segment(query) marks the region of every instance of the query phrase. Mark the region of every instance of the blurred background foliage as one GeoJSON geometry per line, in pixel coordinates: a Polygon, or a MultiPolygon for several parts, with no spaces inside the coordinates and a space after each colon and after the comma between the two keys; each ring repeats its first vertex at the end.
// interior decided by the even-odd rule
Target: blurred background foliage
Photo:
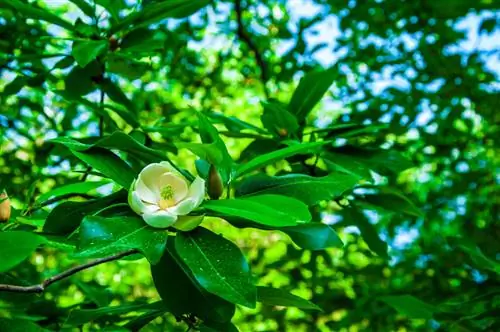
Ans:
{"type": "MultiPolygon", "coordinates": [[[[59,186],[93,178],[82,163],[48,140],[59,136],[88,137],[123,130],[152,146],[168,151],[173,161],[194,172],[194,157],[185,150],[178,150],[172,142],[197,140],[195,110],[203,112],[216,121],[233,158],[241,163],[278,144],[272,137],[260,141],[241,128],[237,118],[261,127],[262,101],[288,102],[299,78],[310,71],[328,67],[334,83],[324,100],[306,119],[307,130],[336,138],[338,145],[379,146],[408,155],[414,166],[396,176],[377,176],[377,181],[398,188],[414,201],[423,213],[405,213],[404,202],[391,199],[353,218],[364,219],[389,247],[389,258],[381,257],[371,252],[342,208],[343,202],[325,202],[321,207],[321,220],[332,225],[341,235],[346,248],[315,252],[297,250],[285,235],[235,228],[215,219],[212,228],[235,240],[250,260],[262,284],[283,287],[318,304],[325,311],[312,313],[292,308],[266,307],[239,309],[233,322],[243,331],[500,331],[500,287],[498,269],[500,255],[499,98],[500,2],[488,0],[427,1],[376,0],[216,1],[186,19],[167,19],[133,35],[106,31],[125,14],[162,1],[75,1],[20,1],[46,10],[72,23],[72,35],[58,25],[28,18],[8,1],[0,2],[0,184],[10,196],[19,224],[26,212],[36,210],[33,216],[44,219],[45,209],[37,204],[37,198],[59,186]],[[447,313],[413,319],[390,306],[386,296],[409,294],[447,313]],[[90,52],[97,52],[104,39],[112,51],[82,68],[75,65],[70,51],[76,35],[97,40],[90,52]],[[363,128],[359,134],[342,136],[342,125],[355,124],[363,128]]],[[[100,266],[51,287],[43,296],[0,293],[0,312],[32,312],[31,320],[48,320],[64,307],[96,308],[102,305],[158,300],[146,261],[133,262],[121,261],[100,266]]],[[[42,250],[16,270],[17,276],[0,274],[0,281],[9,282],[12,277],[32,283],[72,265],[63,252],[42,250]]],[[[183,331],[187,328],[167,314],[146,325],[145,331],[183,331]]],[[[80,320],[88,331],[93,329],[92,321],[111,319],[70,315],[67,319],[80,320]]],[[[405,169],[388,155],[379,168],[405,169]]],[[[272,175],[290,168],[285,161],[265,170],[272,175]]],[[[366,152],[349,149],[352,159],[367,157],[366,152]]],[[[413,303],[413,307],[425,307],[424,303],[413,303]]]]}

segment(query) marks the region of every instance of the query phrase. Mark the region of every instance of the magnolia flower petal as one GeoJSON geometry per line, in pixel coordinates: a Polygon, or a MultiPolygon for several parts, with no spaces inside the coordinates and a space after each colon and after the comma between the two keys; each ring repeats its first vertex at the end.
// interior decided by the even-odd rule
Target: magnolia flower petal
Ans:
{"type": "Polygon", "coordinates": [[[144,200],[150,203],[156,203],[160,198],[160,192],[159,179],[163,174],[171,172],[171,165],[163,163],[153,163],[146,166],[140,173],[137,182],[136,187],[138,191],[141,191],[139,195],[144,200]],[[149,196],[146,190],[147,188],[154,195],[154,199],[150,194],[149,196]]]}
{"type": "Polygon", "coordinates": [[[145,206],[136,191],[129,191],[128,198],[128,203],[134,212],[138,214],[142,214],[145,209],[145,206]]]}
{"type": "Polygon", "coordinates": [[[147,224],[153,227],[158,228],[165,228],[170,226],[175,223],[176,219],[177,221],[177,216],[172,214],[167,211],[162,210],[158,210],[158,211],[151,213],[144,213],[143,218],[147,224]]]}
{"type": "Polygon", "coordinates": [[[205,181],[201,177],[197,176],[190,186],[188,193],[188,197],[194,200],[194,208],[198,207],[203,201],[203,200],[205,196],[205,181]]]}
{"type": "Polygon", "coordinates": [[[158,202],[159,198],[159,188],[154,191],[153,191],[143,182],[141,178],[140,178],[136,181],[135,186],[135,191],[141,200],[151,204],[155,204],[158,202]]]}
{"type": "Polygon", "coordinates": [[[161,191],[163,187],[170,186],[173,194],[173,199],[176,203],[187,197],[188,191],[188,184],[185,179],[180,177],[176,174],[170,172],[162,175],[158,181],[160,190],[160,194],[161,196],[161,191]]]}
{"type": "Polygon", "coordinates": [[[172,173],[181,177],[184,178],[184,177],[171,163],[166,161],[163,161],[159,163],[168,170],[168,172],[172,173]]]}
{"type": "Polygon", "coordinates": [[[194,199],[188,198],[187,198],[176,205],[167,209],[167,211],[173,214],[178,215],[185,215],[191,212],[196,206],[194,199]]]}

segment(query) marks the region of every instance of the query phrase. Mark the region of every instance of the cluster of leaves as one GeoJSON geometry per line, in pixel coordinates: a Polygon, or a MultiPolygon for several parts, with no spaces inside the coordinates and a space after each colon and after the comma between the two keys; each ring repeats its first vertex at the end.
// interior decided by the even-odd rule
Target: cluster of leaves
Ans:
{"type": "MultiPolygon", "coordinates": [[[[125,254],[132,260],[144,256],[151,265],[151,274],[161,302],[121,296],[120,305],[113,305],[103,286],[72,279],[87,301],[64,307],[52,299],[63,293],[64,281],[47,289],[53,296],[36,301],[28,294],[0,293],[0,303],[7,305],[6,318],[0,318],[0,330],[35,330],[83,326],[135,331],[168,312],[190,326],[207,331],[232,331],[236,305],[253,309],[260,302],[259,312],[239,318],[242,330],[253,330],[256,322],[272,317],[278,330],[302,327],[313,331],[326,320],[324,328],[337,330],[355,325],[373,330],[425,327],[429,319],[445,326],[475,329],[493,328],[497,311],[499,265],[495,259],[495,199],[485,201],[494,186],[491,137],[499,130],[488,123],[494,116],[492,94],[480,86],[496,79],[482,67],[478,54],[468,56],[465,68],[455,54],[436,56],[435,49],[455,43],[460,37],[453,25],[440,19],[458,20],[473,8],[470,1],[462,1],[447,9],[432,4],[385,2],[382,10],[377,2],[317,2],[339,15],[344,36],[339,45],[348,50],[338,65],[325,70],[313,70],[315,63],[297,60],[324,47],[306,48],[304,36],[324,17],[300,20],[294,47],[280,58],[258,51],[272,48],[272,38],[289,39],[290,17],[256,16],[257,26],[269,26],[269,36],[256,33],[246,13],[261,6],[284,9],[280,1],[242,3],[237,0],[230,12],[237,26],[235,33],[244,51],[219,51],[215,67],[189,47],[189,41],[198,40],[210,23],[208,1],[163,0],[129,5],[124,1],[70,1],[84,14],[73,23],[61,14],[26,1],[8,0],[0,6],[5,22],[1,24],[2,69],[17,74],[3,89],[2,102],[6,107],[0,118],[2,141],[2,184],[12,197],[27,197],[21,212],[16,210],[0,234],[0,281],[5,284],[32,285],[62,268],[40,274],[26,259],[35,252],[76,261],[125,254]],[[146,225],[126,204],[126,191],[144,165],[169,159],[191,180],[194,169],[209,182],[209,168],[216,167],[225,188],[224,199],[206,200],[199,210],[207,216],[205,224],[189,233],[155,229],[146,225]],[[262,260],[271,247],[255,245],[257,254],[247,262],[239,247],[219,232],[222,219],[238,229],[236,237],[248,228],[287,234],[285,254],[277,260],[262,260]],[[315,127],[313,109],[334,83],[335,97],[352,110],[324,128],[315,127]],[[420,111],[423,99],[442,110],[459,109],[435,120],[439,134],[419,128],[420,140],[413,142],[405,136],[420,111]],[[377,95],[370,88],[375,73],[381,73],[392,65],[394,77],[413,68],[418,74],[410,77],[410,92],[392,86],[377,95]],[[443,210],[453,209],[449,202],[473,182],[483,192],[477,197],[466,197],[470,203],[462,223],[443,218],[443,210]],[[419,245],[399,256],[387,246],[401,225],[419,227],[419,245]],[[433,182],[420,184],[399,173],[413,166],[400,152],[408,149],[417,165],[437,164],[433,182]],[[231,110],[238,101],[256,95],[265,100],[256,106],[260,120],[231,110]],[[460,103],[450,102],[450,93],[457,101],[467,96],[481,111],[483,127],[479,132],[460,103]],[[421,47],[407,51],[402,35],[423,32],[421,47]],[[294,91],[278,89],[301,69],[308,71],[294,91]],[[235,69],[246,77],[238,88],[223,76],[235,69]],[[337,232],[356,226],[364,243],[346,232],[342,242],[337,232]],[[423,214],[401,191],[413,192],[413,197],[425,203],[423,214]],[[289,320],[282,307],[297,307],[306,311],[289,320]],[[473,169],[467,177],[452,170],[466,161],[473,169]],[[167,18],[183,18],[195,13],[196,19],[180,20],[174,25],[157,25],[167,18]],[[448,79],[438,93],[426,85],[441,78],[448,79]],[[151,90],[147,83],[165,83],[165,93],[151,90]],[[305,287],[310,301],[288,292],[305,287]],[[342,221],[330,226],[320,221],[333,215],[342,221]],[[394,315],[393,306],[402,316],[417,319],[415,325],[394,315]],[[438,46],[425,45],[438,30],[438,46]],[[413,19],[414,6],[429,6],[413,19]],[[45,107],[44,94],[49,93],[52,110],[45,107]],[[268,281],[280,275],[289,280],[285,283],[268,281]],[[383,38],[387,45],[372,44],[373,37],[383,38]],[[473,277],[476,272],[488,280],[479,284],[473,277]],[[389,123],[379,123],[386,113],[392,114],[389,123]],[[470,162],[479,155],[486,167],[470,162]],[[471,241],[455,238],[460,233],[470,235],[471,241]],[[476,213],[476,224],[465,223],[476,213]],[[345,309],[340,319],[329,317],[345,309]],[[59,59],[48,66],[45,58],[59,59]],[[225,106],[220,99],[233,97],[225,106]],[[39,195],[40,187],[52,188],[39,195]],[[406,293],[428,300],[430,305],[406,293]],[[366,313],[373,315],[366,326],[366,313]],[[197,106],[184,103],[186,97],[197,106]],[[47,27],[57,28],[56,36],[47,27]],[[161,69],[168,68],[167,79],[161,69]]],[[[495,31],[490,19],[482,23],[485,32],[495,31]]],[[[221,29],[232,30],[230,18],[221,29]]],[[[476,10],[493,8],[486,2],[476,10]]]]}

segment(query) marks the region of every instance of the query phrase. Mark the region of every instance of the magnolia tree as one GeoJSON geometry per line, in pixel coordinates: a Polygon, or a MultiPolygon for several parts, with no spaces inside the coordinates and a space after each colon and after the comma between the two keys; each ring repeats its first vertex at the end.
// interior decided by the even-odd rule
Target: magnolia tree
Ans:
{"type": "MultiPolygon", "coordinates": [[[[375,206],[419,217],[421,212],[399,191],[385,184],[384,177],[392,177],[412,166],[400,153],[379,147],[385,142],[373,138],[385,125],[342,124],[320,129],[308,120],[308,115],[334,82],[335,76],[330,69],[312,71],[305,74],[287,102],[279,102],[271,96],[262,101],[261,126],[219,113],[193,109],[189,111],[198,119],[192,128],[200,137],[188,142],[167,123],[157,129],[145,128],[134,113],[135,108],[116,82],[129,77],[146,65],[133,57],[139,52],[143,58],[155,52],[158,42],[154,29],[148,26],[168,17],[187,17],[206,5],[209,1],[158,1],[131,11],[125,16],[117,16],[96,33],[94,26],[78,21],[73,24],[53,13],[17,0],[10,0],[5,3],[14,15],[50,23],[66,30],[72,42],[71,54],[56,63],[56,67],[69,69],[64,88],[53,90],[59,95],[93,110],[107,127],[101,126],[99,134],[86,137],[65,137],[59,134],[47,144],[55,146],[51,153],[64,159],[76,158],[87,167],[80,181],[58,186],[36,198],[36,203],[23,211],[12,211],[7,190],[0,195],[0,273],[11,276],[7,283],[0,284],[0,292],[41,294],[54,285],[86,269],[115,260],[135,261],[146,257],[161,302],[117,306],[99,305],[99,309],[63,308],[48,321],[35,319],[22,311],[12,309],[0,322],[1,331],[73,328],[94,320],[96,326],[113,330],[137,330],[157,317],[170,313],[194,330],[211,331],[234,331],[238,328],[231,323],[237,305],[254,309],[259,301],[263,306],[296,307],[311,315],[321,310],[319,306],[284,289],[265,286],[253,273],[239,246],[212,228],[220,222],[239,229],[250,228],[286,234],[298,248],[316,253],[329,248],[342,248],[343,244],[333,227],[322,222],[325,210],[332,207],[347,225],[356,225],[370,250],[381,257],[387,257],[387,245],[380,238],[365,212],[375,206]],[[32,285],[16,279],[16,269],[35,253],[67,253],[75,265],[32,285]],[[177,152],[186,150],[196,156],[195,164],[185,167],[171,150],[155,143],[166,131],[177,152]],[[232,158],[222,136],[250,142],[238,159],[232,158]],[[131,126],[109,126],[109,109],[131,126]],[[84,98],[90,92],[101,96],[96,104],[84,98]],[[267,175],[265,168],[283,164],[273,176],[267,175]],[[132,311],[141,313],[132,317],[125,315],[132,311]],[[117,105],[105,104],[106,99],[117,105]]],[[[408,311],[400,296],[384,298],[391,305],[408,311]]],[[[84,1],[72,1],[92,18],[95,10],[84,1]]],[[[7,89],[14,90],[26,81],[16,80],[7,89]]],[[[109,1],[106,6],[112,15],[115,8],[109,1]]]]}

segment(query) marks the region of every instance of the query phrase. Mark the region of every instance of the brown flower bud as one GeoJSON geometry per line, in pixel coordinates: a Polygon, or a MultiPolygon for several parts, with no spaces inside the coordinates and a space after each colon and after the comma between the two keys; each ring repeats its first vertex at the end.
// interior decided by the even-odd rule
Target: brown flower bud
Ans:
{"type": "Polygon", "coordinates": [[[207,182],[207,190],[210,198],[213,199],[217,199],[222,195],[223,191],[223,185],[221,177],[219,173],[214,165],[210,165],[210,167],[207,182]]]}
{"type": "Polygon", "coordinates": [[[5,222],[9,220],[11,214],[11,210],[10,201],[6,193],[4,193],[6,192],[0,193],[0,222],[5,222]]]}
{"type": "Polygon", "coordinates": [[[278,132],[279,136],[284,137],[286,137],[288,134],[288,132],[286,128],[281,128],[277,130],[279,131],[278,132]]]}

